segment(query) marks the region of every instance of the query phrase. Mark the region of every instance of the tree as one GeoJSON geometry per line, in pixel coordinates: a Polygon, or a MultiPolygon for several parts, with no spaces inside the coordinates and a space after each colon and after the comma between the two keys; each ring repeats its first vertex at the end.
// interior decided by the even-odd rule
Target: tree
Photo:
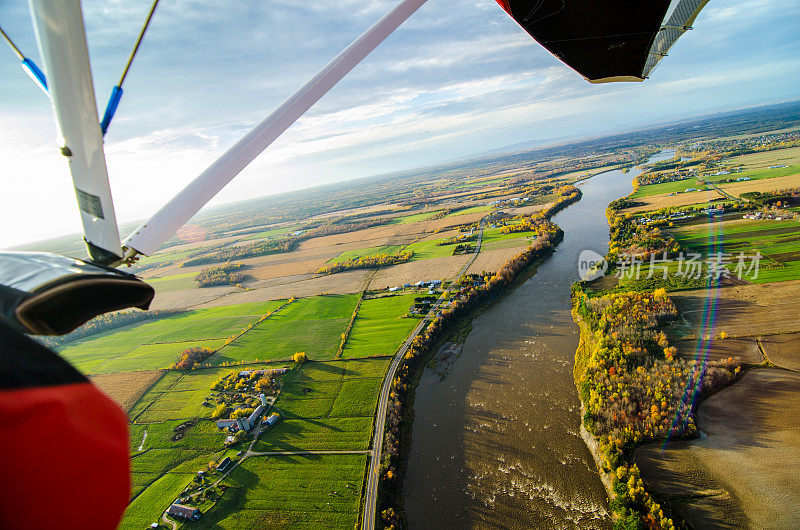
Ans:
{"type": "Polygon", "coordinates": [[[299,364],[301,364],[307,361],[308,359],[307,354],[304,352],[296,352],[292,357],[293,361],[299,364]]]}
{"type": "Polygon", "coordinates": [[[247,434],[244,430],[238,430],[234,436],[234,439],[237,443],[242,441],[246,438],[247,434]]]}

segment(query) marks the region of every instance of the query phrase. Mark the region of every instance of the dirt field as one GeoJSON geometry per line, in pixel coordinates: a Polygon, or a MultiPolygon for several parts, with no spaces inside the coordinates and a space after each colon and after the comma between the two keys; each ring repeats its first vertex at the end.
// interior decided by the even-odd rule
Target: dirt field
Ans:
{"type": "Polygon", "coordinates": [[[324,293],[339,294],[346,294],[358,292],[364,289],[367,278],[372,274],[372,270],[361,269],[343,272],[328,276],[315,277],[311,278],[303,277],[299,279],[287,278],[281,278],[265,281],[267,286],[247,291],[238,291],[229,295],[209,301],[199,307],[216,307],[233,304],[288,298],[292,296],[299,297],[306,297],[324,293]]]}
{"type": "Polygon", "coordinates": [[[544,204],[540,204],[508,209],[508,212],[512,215],[529,215],[538,211],[544,210],[552,205],[552,203],[548,203],[544,204]]]}
{"type": "Polygon", "coordinates": [[[519,247],[515,248],[507,248],[480,252],[478,256],[466,272],[478,274],[484,271],[491,272],[497,272],[508,260],[522,251],[525,247],[519,247]]]}
{"type": "Polygon", "coordinates": [[[165,370],[151,370],[150,371],[111,373],[92,376],[90,378],[93,383],[122,407],[127,412],[139,399],[144,393],[148,389],[159,379],[165,370]]]}
{"type": "MultiPolygon", "coordinates": [[[[764,360],[755,338],[728,338],[713,340],[707,343],[707,358],[710,360],[723,360],[731,357],[740,359],[742,363],[755,365],[761,364],[764,360]]],[[[678,350],[679,356],[687,360],[691,360],[696,358],[698,347],[703,348],[703,342],[698,346],[698,340],[682,340],[674,342],[678,350]]]]}
{"type": "Polygon", "coordinates": [[[491,212],[477,212],[473,213],[465,214],[442,219],[433,220],[424,222],[425,230],[428,231],[433,231],[439,229],[444,229],[460,225],[475,223],[490,213],[491,212]]]}
{"type": "Polygon", "coordinates": [[[678,336],[695,336],[702,332],[701,323],[708,312],[705,308],[707,296],[717,296],[716,311],[714,328],[703,332],[715,335],[724,331],[731,337],[756,336],[800,331],[800,280],[781,282],[727,287],[716,290],[695,290],[678,292],[671,296],[677,305],[680,315],[686,324],[672,327],[678,336]]]}
{"type": "Polygon", "coordinates": [[[700,439],[670,443],[662,453],[660,444],[648,444],[636,450],[634,460],[639,465],[645,484],[660,497],[668,500],[695,528],[754,528],[777,529],[800,528],[800,401],[800,374],[777,369],[757,368],[747,372],[740,381],[706,399],[698,408],[698,426],[704,434],[700,439]]]}
{"type": "Polygon", "coordinates": [[[238,288],[231,286],[219,286],[200,289],[196,288],[187,290],[183,290],[163,292],[157,291],[154,299],[149,309],[165,309],[188,308],[209,302],[209,301],[239,290],[238,288]]]}
{"type": "MultiPolygon", "coordinates": [[[[413,284],[420,280],[452,279],[471,257],[467,255],[462,256],[452,256],[428,259],[396,265],[379,270],[370,284],[372,288],[379,288],[389,286],[401,286],[407,283],[413,284]]],[[[341,273],[333,276],[339,276],[341,273]]]]}
{"type": "Polygon", "coordinates": [[[416,223],[410,223],[376,227],[340,234],[315,238],[305,241],[300,245],[299,250],[320,249],[324,248],[335,249],[335,255],[345,251],[365,247],[398,244],[412,240],[414,235],[422,232],[422,224],[416,223]],[[354,246],[344,246],[347,244],[357,244],[354,246]]]}
{"type": "Polygon", "coordinates": [[[800,372],[800,333],[788,333],[790,334],[772,335],[763,337],[760,342],[770,362],[780,367],[800,372]]]}
{"type": "Polygon", "coordinates": [[[642,211],[650,211],[662,208],[669,207],[683,206],[708,202],[715,199],[723,198],[724,196],[716,190],[708,190],[676,194],[670,197],[669,194],[662,194],[635,198],[636,202],[643,203],[643,205],[633,207],[621,211],[635,213],[642,211]]]}

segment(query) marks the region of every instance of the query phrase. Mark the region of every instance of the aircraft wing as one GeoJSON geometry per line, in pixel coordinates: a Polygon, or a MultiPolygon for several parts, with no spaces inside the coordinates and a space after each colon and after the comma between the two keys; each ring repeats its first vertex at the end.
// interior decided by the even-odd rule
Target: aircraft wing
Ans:
{"type": "Polygon", "coordinates": [[[81,9],[79,0],[37,0],[30,3],[34,24],[37,34],[63,147],[62,152],[68,160],[89,253],[96,262],[106,263],[119,260],[122,253],[103,149],[103,138],[99,123],[81,9]]]}
{"type": "Polygon", "coordinates": [[[682,34],[686,32],[708,0],[497,0],[501,7],[535,39],[553,54],[592,83],[623,81],[643,81],[682,34]]]}

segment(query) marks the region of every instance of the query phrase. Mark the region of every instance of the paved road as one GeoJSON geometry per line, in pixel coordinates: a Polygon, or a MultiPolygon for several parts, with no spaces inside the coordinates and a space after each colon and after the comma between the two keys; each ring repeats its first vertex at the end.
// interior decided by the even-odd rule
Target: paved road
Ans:
{"type": "MultiPolygon", "coordinates": [[[[367,482],[362,522],[362,530],[375,530],[377,493],[387,408],[391,384],[395,377],[398,367],[413,341],[436,312],[447,293],[443,293],[431,310],[419,323],[396,353],[384,380],[379,398],[372,438],[373,446],[370,452],[370,460],[367,471],[367,482]]],[[[480,251],[482,243],[484,221],[482,218],[475,251],[471,258],[454,278],[454,280],[465,274],[470,265],[474,262],[480,251]]]]}

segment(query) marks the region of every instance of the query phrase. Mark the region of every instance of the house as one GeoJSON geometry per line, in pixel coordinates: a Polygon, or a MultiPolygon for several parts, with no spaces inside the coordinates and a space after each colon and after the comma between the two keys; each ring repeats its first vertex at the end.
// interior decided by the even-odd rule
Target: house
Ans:
{"type": "Polygon", "coordinates": [[[279,418],[279,416],[277,413],[273,413],[262,421],[267,426],[271,426],[275,424],[279,418]]]}
{"type": "Polygon", "coordinates": [[[218,465],[216,466],[216,470],[219,472],[224,472],[228,467],[231,463],[231,458],[226,456],[226,457],[222,459],[218,465]]]}
{"type": "Polygon", "coordinates": [[[401,288],[397,287],[392,287],[388,289],[390,293],[391,292],[394,292],[399,290],[401,288]]]}
{"type": "Polygon", "coordinates": [[[202,514],[199,509],[192,507],[184,505],[178,504],[173,504],[168,508],[167,513],[168,515],[182,519],[192,521],[198,520],[202,514]]]}

